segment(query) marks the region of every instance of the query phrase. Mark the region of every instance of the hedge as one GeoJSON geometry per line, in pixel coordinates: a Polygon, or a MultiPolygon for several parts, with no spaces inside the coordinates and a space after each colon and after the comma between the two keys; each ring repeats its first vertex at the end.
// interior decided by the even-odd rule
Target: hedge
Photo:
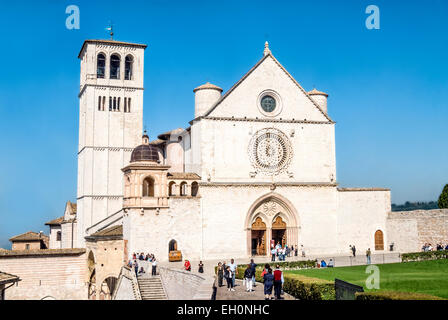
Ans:
{"type": "MultiPolygon", "coordinates": [[[[284,280],[283,291],[301,300],[335,300],[335,295],[334,282],[295,274],[283,273],[284,280]]],[[[262,268],[257,268],[256,273],[256,282],[264,282],[261,276],[262,268]]],[[[242,280],[246,267],[238,267],[238,275],[235,277],[242,280]]]]}
{"type": "Polygon", "coordinates": [[[447,249],[442,251],[431,251],[425,252],[405,253],[401,254],[402,261],[405,262],[415,261],[432,260],[444,259],[448,259],[448,253],[447,249]]]}
{"type": "Polygon", "coordinates": [[[359,292],[355,293],[355,300],[367,301],[368,300],[447,300],[440,297],[419,293],[406,292],[388,291],[369,291],[367,292],[359,292]]]}
{"type": "MultiPolygon", "coordinates": [[[[317,260],[307,260],[305,261],[284,261],[260,263],[258,263],[256,268],[261,270],[263,269],[265,264],[267,263],[271,265],[271,268],[275,268],[276,265],[279,264],[281,269],[284,270],[290,270],[303,269],[316,268],[316,266],[317,260]]],[[[246,264],[240,264],[236,266],[239,268],[243,268],[245,269],[247,267],[248,263],[246,264]]],[[[215,275],[217,272],[217,266],[215,266],[215,275]]]]}

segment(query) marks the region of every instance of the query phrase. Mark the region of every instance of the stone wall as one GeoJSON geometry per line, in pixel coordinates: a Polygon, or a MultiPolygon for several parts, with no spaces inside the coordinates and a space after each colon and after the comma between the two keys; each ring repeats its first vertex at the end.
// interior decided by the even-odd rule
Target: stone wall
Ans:
{"type": "MultiPolygon", "coordinates": [[[[175,270],[159,266],[158,269],[161,279],[169,300],[192,300],[197,293],[199,288],[205,279],[205,278],[187,271],[175,270]]],[[[212,291],[212,287],[210,284],[210,298],[212,291]]]]}
{"type": "Polygon", "coordinates": [[[17,284],[6,290],[6,299],[11,300],[27,300],[25,299],[37,300],[45,298],[53,298],[58,300],[75,299],[87,299],[87,288],[85,283],[86,261],[85,250],[81,249],[75,249],[77,253],[63,253],[57,254],[56,252],[49,254],[50,250],[39,250],[49,253],[37,255],[14,253],[10,252],[0,255],[0,270],[4,272],[16,275],[21,279],[17,284]]]}
{"type": "Polygon", "coordinates": [[[389,236],[389,242],[393,242],[395,250],[401,252],[416,252],[420,251],[424,243],[431,243],[434,248],[437,243],[443,243],[445,246],[448,242],[448,209],[436,209],[434,210],[419,210],[411,211],[389,212],[387,219],[387,232],[389,236]]]}

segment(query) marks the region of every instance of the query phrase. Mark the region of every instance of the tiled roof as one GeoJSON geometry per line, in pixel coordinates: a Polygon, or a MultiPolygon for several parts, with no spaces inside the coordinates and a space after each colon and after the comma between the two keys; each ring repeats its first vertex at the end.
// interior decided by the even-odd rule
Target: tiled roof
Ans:
{"type": "Polygon", "coordinates": [[[94,233],[89,237],[118,237],[123,236],[123,226],[121,225],[117,225],[119,226],[113,226],[94,233]]]}
{"type": "Polygon", "coordinates": [[[4,284],[9,283],[16,282],[20,280],[18,276],[3,272],[0,271],[0,284],[4,284]]]}
{"type": "Polygon", "coordinates": [[[307,93],[310,95],[324,95],[328,97],[328,94],[324,92],[317,90],[315,88],[307,93]]]}
{"type": "Polygon", "coordinates": [[[213,89],[218,90],[222,92],[223,90],[223,89],[217,86],[212,84],[209,82],[208,82],[204,84],[200,86],[199,86],[192,91],[195,92],[199,90],[206,89],[213,89]]]}
{"type": "Polygon", "coordinates": [[[143,44],[139,44],[135,43],[118,41],[110,40],[93,39],[89,40],[85,40],[80,51],[78,55],[78,58],[80,58],[81,54],[83,51],[87,43],[93,43],[111,45],[118,45],[136,47],[146,49],[147,45],[143,44]]]}
{"type": "Polygon", "coordinates": [[[64,218],[63,216],[52,220],[45,223],[45,225],[60,225],[64,218]]]}
{"type": "Polygon", "coordinates": [[[68,201],[68,203],[71,207],[73,213],[76,214],[77,212],[77,204],[75,203],[71,203],[73,202],[68,201]]]}
{"type": "Polygon", "coordinates": [[[163,143],[166,142],[160,139],[156,139],[148,143],[154,145],[158,145],[163,143]]]}
{"type": "Polygon", "coordinates": [[[38,233],[30,231],[27,232],[16,236],[15,236],[9,239],[11,241],[36,241],[41,240],[45,241],[48,240],[48,236],[42,233],[38,233]]]}
{"type": "Polygon", "coordinates": [[[53,255],[57,256],[62,255],[78,255],[84,253],[85,253],[86,249],[82,248],[71,248],[69,249],[50,249],[28,250],[12,250],[0,251],[0,258],[6,257],[27,256],[49,256],[53,255]]]}
{"type": "Polygon", "coordinates": [[[195,173],[181,172],[168,172],[168,179],[181,179],[196,180],[200,180],[201,178],[200,176],[195,173]]]}
{"type": "Polygon", "coordinates": [[[158,135],[158,139],[164,140],[168,140],[169,139],[171,135],[177,136],[181,134],[184,130],[185,129],[179,128],[172,130],[158,135]]]}

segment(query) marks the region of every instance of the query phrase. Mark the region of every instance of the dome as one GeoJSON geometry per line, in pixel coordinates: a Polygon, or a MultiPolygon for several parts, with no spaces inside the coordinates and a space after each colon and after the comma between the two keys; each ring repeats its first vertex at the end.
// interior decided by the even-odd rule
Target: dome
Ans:
{"type": "Polygon", "coordinates": [[[131,158],[130,162],[149,161],[155,162],[158,163],[159,161],[159,149],[155,146],[151,144],[149,144],[149,139],[146,133],[143,137],[143,144],[138,146],[132,151],[131,158]]]}
{"type": "Polygon", "coordinates": [[[328,94],[324,92],[317,90],[315,88],[307,93],[310,95],[322,95],[328,97],[328,94]]]}
{"type": "Polygon", "coordinates": [[[209,82],[206,83],[194,89],[193,92],[195,92],[199,90],[207,89],[218,90],[220,92],[224,91],[223,90],[223,89],[217,86],[212,84],[209,82]]]}

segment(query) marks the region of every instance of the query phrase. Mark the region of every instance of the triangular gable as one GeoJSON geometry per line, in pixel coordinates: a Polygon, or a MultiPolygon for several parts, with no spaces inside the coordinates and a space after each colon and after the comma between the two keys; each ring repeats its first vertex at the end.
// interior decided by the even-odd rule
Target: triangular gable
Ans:
{"type": "Polygon", "coordinates": [[[320,107],[312,98],[307,92],[292,76],[280,63],[272,54],[273,53],[269,52],[260,59],[253,67],[222,96],[210,109],[206,111],[202,117],[206,117],[210,115],[243,81],[247,78],[269,57],[273,59],[273,60],[278,66],[292,81],[303,93],[309,100],[318,111],[330,122],[335,123],[320,107]]]}

